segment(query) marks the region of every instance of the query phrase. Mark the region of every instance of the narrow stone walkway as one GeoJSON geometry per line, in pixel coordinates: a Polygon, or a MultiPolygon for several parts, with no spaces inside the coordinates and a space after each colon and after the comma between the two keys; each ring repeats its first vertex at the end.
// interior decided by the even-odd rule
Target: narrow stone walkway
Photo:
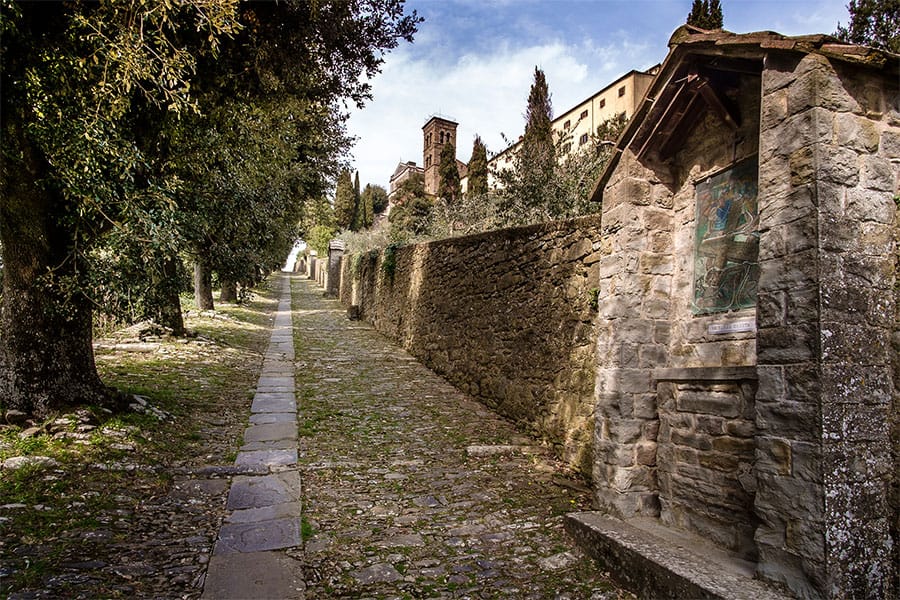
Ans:
{"type": "Polygon", "coordinates": [[[299,412],[299,467],[303,484],[302,548],[285,552],[300,564],[308,598],[578,598],[605,599],[631,596],[613,586],[563,531],[562,515],[590,507],[590,493],[532,440],[517,433],[514,427],[431,372],[364,323],[347,320],[339,302],[322,298],[322,290],[309,281],[294,279],[294,322],[298,337],[296,365],[299,412]]]}
{"type": "Polygon", "coordinates": [[[202,597],[213,599],[233,598],[240,599],[303,598],[303,581],[295,561],[284,554],[285,549],[300,548],[301,480],[297,469],[298,447],[297,411],[294,381],[294,361],[290,276],[281,273],[282,291],[273,327],[271,341],[265,355],[262,370],[251,406],[250,424],[245,431],[242,445],[235,461],[236,475],[231,483],[226,506],[229,513],[220,529],[210,562],[202,597]]]}

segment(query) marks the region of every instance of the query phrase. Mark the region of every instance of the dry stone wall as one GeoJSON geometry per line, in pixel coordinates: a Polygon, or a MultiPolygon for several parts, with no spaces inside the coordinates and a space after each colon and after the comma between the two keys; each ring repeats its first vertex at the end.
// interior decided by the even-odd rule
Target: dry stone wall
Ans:
{"type": "Polygon", "coordinates": [[[394,248],[344,260],[341,297],[345,303],[359,306],[359,314],[455,385],[527,427],[557,447],[561,456],[578,469],[590,474],[594,399],[594,296],[599,266],[599,216],[394,248]]]}

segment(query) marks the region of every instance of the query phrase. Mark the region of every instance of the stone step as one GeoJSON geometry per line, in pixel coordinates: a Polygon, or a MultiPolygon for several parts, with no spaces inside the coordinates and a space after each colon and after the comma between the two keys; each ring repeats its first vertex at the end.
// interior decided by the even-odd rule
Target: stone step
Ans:
{"type": "Polygon", "coordinates": [[[595,512],[580,512],[566,515],[565,527],[583,549],[596,560],[604,571],[642,598],[683,598],[721,600],[780,600],[792,597],[773,587],[753,578],[753,564],[727,554],[705,541],[685,533],[675,532],[651,519],[636,519],[628,522],[610,518],[595,512]]]}

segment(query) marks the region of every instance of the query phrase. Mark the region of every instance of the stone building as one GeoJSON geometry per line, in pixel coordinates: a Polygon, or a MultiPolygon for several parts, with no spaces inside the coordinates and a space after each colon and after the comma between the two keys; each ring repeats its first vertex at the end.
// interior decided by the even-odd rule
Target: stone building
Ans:
{"type": "Polygon", "coordinates": [[[757,577],[782,584],[801,597],[894,597],[897,592],[898,504],[898,413],[900,382],[897,287],[897,203],[900,173],[900,57],[839,42],[825,35],[787,38],[770,32],[740,35],[684,28],[673,35],[669,54],[622,137],[594,195],[602,202],[603,257],[600,266],[593,482],[603,511],[626,520],[645,516],[671,528],[696,534],[755,566],[757,577]]]}
{"type": "MultiPolygon", "coordinates": [[[[423,127],[423,149],[425,188],[426,193],[430,195],[436,195],[440,181],[440,164],[442,148],[447,144],[452,144],[455,150],[458,150],[456,135],[458,123],[440,116],[432,116],[423,127]]],[[[461,178],[465,176],[466,164],[456,160],[458,170],[461,178]]]]}
{"type": "MultiPolygon", "coordinates": [[[[424,167],[420,167],[414,162],[400,162],[390,178],[390,186],[389,199],[393,199],[402,182],[414,173],[420,173],[424,176],[425,192],[432,196],[436,196],[440,181],[440,167],[441,153],[445,145],[453,143],[454,149],[458,149],[456,142],[456,134],[458,123],[447,118],[435,115],[430,118],[423,127],[423,161],[424,167]]],[[[465,178],[467,165],[457,159],[456,164],[461,180],[465,178]]]]}

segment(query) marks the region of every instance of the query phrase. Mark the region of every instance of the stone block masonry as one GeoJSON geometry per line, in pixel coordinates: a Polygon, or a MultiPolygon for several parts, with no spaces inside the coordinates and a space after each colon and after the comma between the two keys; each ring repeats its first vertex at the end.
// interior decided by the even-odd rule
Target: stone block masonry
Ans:
{"type": "Polygon", "coordinates": [[[358,305],[361,316],[462,390],[474,396],[554,445],[564,460],[587,475],[591,473],[594,393],[594,311],[599,268],[600,224],[599,215],[574,220],[476,235],[389,250],[390,256],[372,254],[343,261],[341,298],[346,305],[358,305]]]}

